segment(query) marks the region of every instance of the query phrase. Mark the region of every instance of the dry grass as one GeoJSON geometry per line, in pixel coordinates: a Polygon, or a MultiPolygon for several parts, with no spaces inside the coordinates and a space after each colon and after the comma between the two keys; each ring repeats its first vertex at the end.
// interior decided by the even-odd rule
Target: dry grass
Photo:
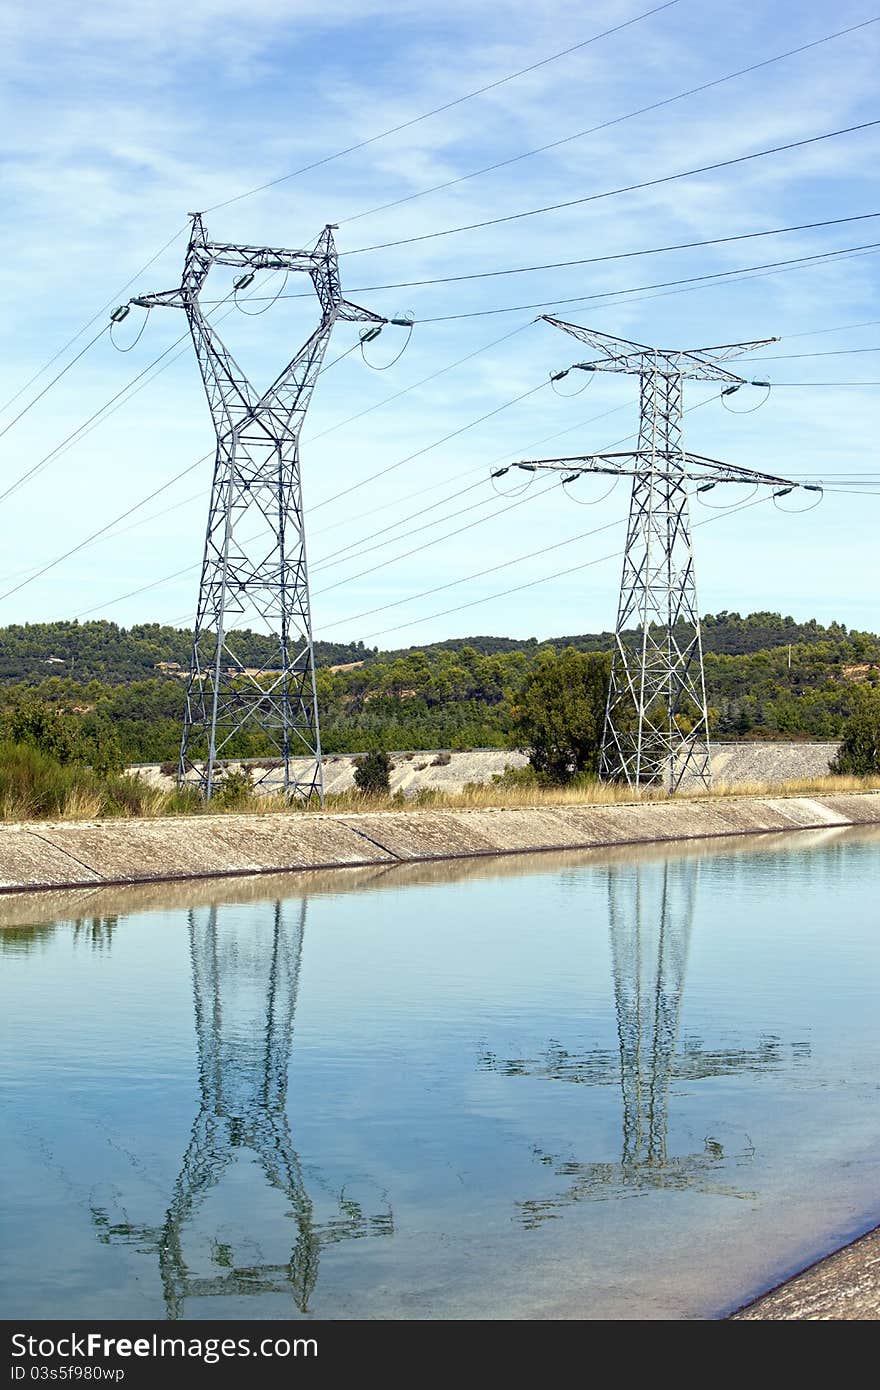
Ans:
{"type": "MultiPolygon", "coordinates": [[[[326,811],[348,813],[369,810],[406,812],[421,809],[531,808],[642,803],[669,800],[667,793],[659,787],[635,789],[617,784],[597,782],[587,785],[549,787],[537,786],[505,787],[494,785],[468,785],[460,792],[430,791],[405,800],[398,796],[366,796],[354,790],[326,797],[326,811]]],[[[880,790],[880,777],[829,776],[797,779],[781,782],[750,781],[737,784],[719,784],[708,792],[701,788],[676,792],[676,799],[700,800],[721,797],[796,796],[880,790]]],[[[272,797],[274,810],[284,809],[284,802],[272,797]]],[[[259,811],[262,798],[254,797],[254,810],[259,811]]]]}
{"type": "MultiPolygon", "coordinates": [[[[423,790],[405,799],[401,794],[367,795],[354,788],[326,797],[326,813],[351,814],[377,811],[404,814],[417,810],[517,809],[613,805],[667,801],[667,795],[660,787],[634,789],[614,783],[584,782],[568,786],[543,786],[526,782],[519,785],[469,784],[461,791],[423,790]]],[[[280,813],[311,814],[321,809],[314,803],[287,802],[281,793],[246,792],[227,805],[217,800],[205,806],[192,790],[167,791],[135,778],[127,800],[111,799],[95,786],[72,786],[64,796],[59,809],[41,811],[25,793],[7,793],[0,798],[0,822],[18,822],[45,818],[76,821],[126,817],[155,818],[207,813],[261,816],[280,813]]],[[[756,781],[717,785],[710,792],[700,789],[678,791],[676,800],[702,800],[719,798],[820,795],[880,790],[880,777],[828,776],[776,782],[756,781]]]]}
{"type": "Polygon", "coordinates": [[[60,819],[80,821],[97,819],[105,813],[106,799],[102,792],[83,787],[73,787],[65,796],[60,815],[60,819]]]}
{"type": "MultiPolygon", "coordinates": [[[[459,792],[435,790],[423,791],[405,799],[400,794],[366,795],[354,788],[326,797],[326,813],[347,814],[382,811],[405,814],[417,810],[519,809],[644,803],[669,800],[665,791],[657,787],[634,789],[616,784],[598,782],[571,786],[509,786],[470,784],[459,792]]],[[[736,784],[719,784],[707,793],[703,788],[676,792],[676,799],[693,800],[736,797],[826,795],[832,793],[880,791],[880,777],[827,776],[778,782],[753,781],[736,784]]],[[[218,806],[215,802],[207,809],[214,814],[266,815],[276,813],[310,814],[320,810],[316,803],[287,803],[283,795],[251,793],[230,806],[218,806]]],[[[192,813],[192,806],[173,806],[173,794],[156,791],[150,805],[139,814],[154,816],[192,813]]]]}

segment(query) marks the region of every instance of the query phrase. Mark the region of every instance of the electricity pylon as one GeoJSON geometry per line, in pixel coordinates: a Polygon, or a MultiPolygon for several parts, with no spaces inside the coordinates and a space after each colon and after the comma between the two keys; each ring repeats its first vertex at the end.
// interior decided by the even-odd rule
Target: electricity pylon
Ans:
{"type": "Polygon", "coordinates": [[[323,802],[323,779],[299,451],[300,431],[336,320],[384,325],[388,320],[343,298],[332,226],[326,226],[312,251],[279,249],[209,241],[201,215],[195,213],[180,286],[168,291],[134,297],[130,302],[149,309],[159,306],[185,309],[216,433],[216,453],[179,760],[178,782],[195,781],[208,800],[215,786],[217,762],[237,736],[257,732],[274,752],[255,784],[306,800],[315,794],[323,802]],[[321,318],[315,330],[262,395],[258,394],[219,337],[198,299],[212,265],[242,268],[235,289],[244,288],[260,270],[308,273],[319,300],[321,318]],[[233,631],[246,618],[272,638],[262,660],[238,650],[233,631]],[[305,759],[305,767],[294,773],[293,759],[305,759]]]}
{"type": "Polygon", "coordinates": [[[544,320],[595,348],[597,356],[568,370],[607,371],[639,376],[640,412],[637,448],[629,451],[520,462],[525,469],[546,468],[570,473],[566,483],[585,471],[632,477],[632,489],[600,763],[600,776],[633,784],[658,783],[675,792],[684,780],[711,786],[708,714],[689,510],[689,482],[696,482],[700,491],[721,482],[745,482],[788,490],[798,485],[789,480],[689,453],[683,445],[683,386],[686,379],[718,382],[726,395],[749,383],[725,366],[726,361],[777,340],[773,339],[689,350],[651,348],[544,315],[544,320]],[[636,628],[637,646],[631,640],[636,628]]]}
{"type": "Polygon", "coordinates": [[[187,1300],[274,1294],[290,1296],[298,1312],[308,1313],[323,1246],[350,1239],[394,1234],[390,1207],[370,1215],[346,1190],[334,1195],[336,1209],[328,1220],[319,1222],[292,1139],[287,1116],[287,1088],[307,905],[304,899],[298,908],[287,902],[252,906],[247,915],[215,908],[192,910],[189,918],[200,1106],[162,1225],[139,1227],[93,1206],[93,1217],[102,1243],[121,1242],[157,1256],[167,1316],[175,1320],[185,1316],[187,1300]],[[233,1229],[223,1203],[207,1200],[234,1168],[250,1182],[242,1233],[233,1229]],[[260,1217],[269,1204],[255,1189],[261,1177],[284,1201],[278,1213],[260,1217]]]}

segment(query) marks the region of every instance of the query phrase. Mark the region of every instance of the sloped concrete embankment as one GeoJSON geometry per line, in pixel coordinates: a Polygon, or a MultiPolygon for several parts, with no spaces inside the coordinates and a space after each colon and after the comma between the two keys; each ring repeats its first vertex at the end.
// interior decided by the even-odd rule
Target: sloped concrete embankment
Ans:
{"type": "Polygon", "coordinates": [[[635,805],[384,812],[341,815],[306,813],[67,823],[32,823],[0,826],[0,892],[150,882],[403,863],[543,851],[657,843],[880,823],[880,791],[811,797],[751,797],[661,802],[635,805]]]}
{"type": "Polygon", "coordinates": [[[825,1258],[731,1316],[734,1320],[877,1320],[880,1315],[880,1227],[825,1258]]]}

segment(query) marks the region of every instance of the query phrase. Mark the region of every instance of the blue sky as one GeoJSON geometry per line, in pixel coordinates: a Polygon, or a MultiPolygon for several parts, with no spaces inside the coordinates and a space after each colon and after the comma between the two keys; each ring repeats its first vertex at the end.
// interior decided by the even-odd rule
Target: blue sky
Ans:
{"type": "MultiPolygon", "coordinates": [[[[875,129],[724,170],[484,230],[353,256],[354,249],[578,197],[877,118],[880,24],[547,152],[366,217],[357,214],[591,127],[871,17],[867,3],[681,1],[649,18],[364,149],[207,215],[216,239],[305,247],[327,221],[338,222],[343,284],[352,297],[387,315],[411,309],[419,320],[612,291],[880,242],[880,220],[627,260],[444,285],[373,291],[362,287],[575,259],[880,211],[875,129]]],[[[194,0],[27,6],[14,0],[0,18],[4,234],[0,401],[5,401],[183,225],[189,211],[209,207],[426,111],[651,8],[649,0],[583,4],[507,1],[381,6],[366,0],[194,0]]],[[[487,473],[507,458],[608,448],[636,427],[637,381],[597,376],[571,400],[543,388],[437,448],[428,446],[543,382],[584,354],[575,341],[539,322],[531,310],[420,324],[398,363],[375,372],[354,351],[319,381],[302,441],[316,636],[394,646],[480,632],[544,637],[613,626],[627,501],[623,482],[605,501],[593,480],[565,494],[538,481],[524,499],[495,497],[487,473]],[[590,568],[482,603],[475,601],[591,560],[590,568]],[[420,456],[336,501],[324,500],[419,450],[420,456]],[[433,503],[418,534],[382,529],[433,503]],[[475,357],[418,388],[407,388],[472,352],[475,357]]],[[[665,347],[782,337],[753,371],[778,383],[763,408],[737,417],[712,400],[687,419],[690,449],[774,472],[833,477],[874,469],[880,388],[788,383],[880,382],[880,347],[878,253],[869,253],[671,294],[654,291],[559,310],[577,322],[665,347]]],[[[212,449],[210,422],[191,349],[5,501],[4,592],[212,449]]],[[[729,518],[695,505],[698,587],[703,611],[768,609],[877,629],[879,497],[837,493],[806,516],[782,515],[766,501],[729,518]]],[[[0,601],[0,623],[84,616],[188,622],[193,611],[211,468],[207,461],[115,533],[0,601]],[[117,603],[119,596],[183,568],[179,578],[117,603]]],[[[0,442],[0,479],[6,487],[110,399],[185,330],[180,312],[155,312],[132,352],[119,354],[104,337],[0,442]]],[[[311,302],[281,299],[264,317],[229,316],[220,331],[259,384],[275,374],[310,329],[311,302]]],[[[142,291],[177,283],[185,241],[180,237],[136,283],[142,291]]],[[[372,347],[372,361],[385,364],[401,344],[389,336],[372,347]]],[[[353,344],[356,329],[340,325],[327,360],[353,344]]],[[[51,372],[0,415],[1,431],[51,372]]],[[[52,367],[55,372],[99,327],[102,319],[52,367]]],[[[694,382],[688,406],[715,394],[694,382]]],[[[118,336],[127,345],[137,329],[134,313],[118,336]]],[[[585,384],[570,376],[560,394],[585,384]]]]}

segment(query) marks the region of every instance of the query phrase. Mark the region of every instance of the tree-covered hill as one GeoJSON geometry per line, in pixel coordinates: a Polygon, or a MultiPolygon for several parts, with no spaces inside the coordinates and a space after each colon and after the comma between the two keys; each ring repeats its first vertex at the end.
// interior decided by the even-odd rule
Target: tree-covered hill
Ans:
{"type": "MultiPolygon", "coordinates": [[[[188,669],[192,631],[155,624],[139,624],[127,629],[105,620],[83,623],[67,622],[15,625],[0,628],[0,682],[27,682],[36,684],[53,675],[69,677],[79,682],[95,679],[114,685],[159,676],[161,666],[188,669]]],[[[376,652],[360,643],[316,643],[316,656],[320,665],[333,665],[363,660],[376,652]]],[[[259,666],[273,659],[273,640],[250,631],[236,634],[236,649],[245,665],[259,666]]]]}
{"type": "MultiPolygon", "coordinates": [[[[174,676],[170,667],[188,668],[192,632],[159,624],[139,624],[126,629],[106,620],[82,623],[70,622],[12,625],[0,629],[0,684],[17,683],[39,684],[55,675],[83,683],[94,679],[110,685],[174,676]]],[[[878,637],[833,623],[826,627],[813,620],[801,624],[777,613],[763,612],[742,616],[735,612],[724,612],[703,618],[704,652],[740,656],[798,645],[846,647],[852,660],[861,660],[878,647],[878,637]]],[[[363,661],[372,664],[406,659],[418,651],[431,655],[453,655],[466,649],[488,657],[520,654],[533,657],[540,648],[553,645],[559,651],[571,646],[580,651],[604,651],[612,648],[612,632],[557,636],[543,640],[480,635],[381,653],[359,642],[343,643],[316,642],[316,661],[321,668],[363,661]]],[[[236,633],[236,649],[244,664],[257,667],[272,659],[273,644],[270,638],[248,631],[236,633]]]]}

